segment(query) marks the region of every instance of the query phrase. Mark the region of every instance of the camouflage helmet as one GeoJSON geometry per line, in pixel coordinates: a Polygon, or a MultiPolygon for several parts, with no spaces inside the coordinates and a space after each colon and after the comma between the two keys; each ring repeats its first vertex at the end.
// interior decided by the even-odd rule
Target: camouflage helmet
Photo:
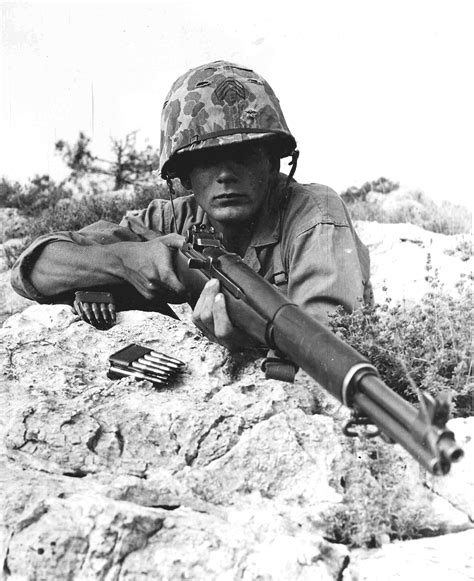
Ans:
{"type": "Polygon", "coordinates": [[[176,177],[176,163],[179,156],[186,152],[258,139],[272,137],[279,158],[291,155],[296,146],[296,142],[289,130],[280,107],[279,101],[268,83],[259,75],[247,68],[225,61],[216,61],[190,70],[179,78],[173,85],[164,103],[161,121],[160,170],[162,178],[176,177]]]}

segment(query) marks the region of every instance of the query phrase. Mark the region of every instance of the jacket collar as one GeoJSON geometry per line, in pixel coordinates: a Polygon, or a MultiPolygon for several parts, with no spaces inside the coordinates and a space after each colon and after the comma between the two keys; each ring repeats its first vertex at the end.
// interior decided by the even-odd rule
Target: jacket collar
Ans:
{"type": "Polygon", "coordinates": [[[280,173],[276,184],[273,190],[269,194],[264,204],[259,213],[259,218],[256,225],[249,247],[256,248],[274,244],[281,239],[281,221],[280,217],[281,211],[280,207],[286,178],[284,174],[280,173]]]}

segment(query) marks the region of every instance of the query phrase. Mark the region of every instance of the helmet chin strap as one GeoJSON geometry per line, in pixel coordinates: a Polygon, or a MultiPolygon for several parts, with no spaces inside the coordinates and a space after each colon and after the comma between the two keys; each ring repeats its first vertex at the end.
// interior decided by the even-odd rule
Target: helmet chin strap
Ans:
{"type": "Polygon", "coordinates": [[[166,180],[169,191],[169,195],[171,203],[172,210],[174,221],[174,230],[176,231],[177,227],[177,223],[175,210],[174,203],[174,199],[176,196],[172,180],[169,175],[170,174],[166,174],[166,180]]]}
{"type": "Polygon", "coordinates": [[[282,207],[285,207],[288,201],[290,192],[290,184],[296,171],[297,167],[297,163],[300,153],[298,149],[294,149],[291,155],[292,159],[289,163],[291,169],[288,176],[285,184],[282,202],[282,207]]]}

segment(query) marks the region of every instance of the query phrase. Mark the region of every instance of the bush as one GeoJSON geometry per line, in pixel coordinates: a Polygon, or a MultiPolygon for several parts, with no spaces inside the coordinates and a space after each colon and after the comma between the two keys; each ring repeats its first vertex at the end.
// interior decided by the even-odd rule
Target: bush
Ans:
{"type": "Polygon", "coordinates": [[[350,204],[359,200],[365,201],[369,193],[372,192],[387,194],[399,188],[399,184],[381,176],[380,178],[371,182],[366,182],[360,187],[353,186],[342,192],[341,196],[345,202],[350,204]]]}
{"type": "Polygon", "coordinates": [[[340,308],[332,318],[331,327],[335,333],[369,359],[379,371],[386,384],[409,401],[415,403],[419,400],[407,376],[406,369],[418,387],[435,396],[442,392],[449,392],[453,401],[453,416],[474,416],[474,388],[471,365],[471,348],[473,318],[471,280],[464,278],[459,282],[456,296],[444,292],[436,273],[432,273],[431,263],[428,259],[426,276],[431,288],[421,302],[410,308],[397,304],[392,306],[388,297],[383,305],[365,306],[349,315],[340,308]]]}
{"type": "MultiPolygon", "coordinates": [[[[458,285],[456,297],[445,293],[428,259],[426,268],[429,290],[419,305],[409,308],[399,304],[393,306],[387,297],[384,304],[362,308],[349,315],[341,310],[333,316],[331,324],[333,331],[371,361],[379,371],[383,380],[396,392],[416,405],[418,401],[417,388],[435,395],[447,391],[453,398],[453,416],[474,416],[474,390],[471,365],[471,338],[473,318],[470,280],[462,279],[458,285]]],[[[349,448],[336,473],[343,475],[334,485],[344,493],[342,504],[325,516],[326,534],[331,540],[355,547],[374,547],[390,541],[412,539],[432,534],[430,500],[423,487],[410,481],[404,462],[400,462],[396,449],[378,440],[362,438],[352,438],[347,441],[349,448]]]]}
{"type": "Polygon", "coordinates": [[[468,261],[472,257],[473,253],[472,240],[470,236],[463,236],[458,240],[456,245],[454,249],[448,249],[443,252],[448,255],[455,256],[459,258],[463,261],[468,261]]]}
{"type": "Polygon", "coordinates": [[[340,467],[342,476],[336,487],[342,487],[344,493],[342,505],[325,515],[326,536],[332,541],[346,544],[352,547],[367,547],[372,548],[393,540],[405,540],[425,536],[430,523],[431,511],[427,493],[423,488],[413,485],[407,477],[405,466],[400,461],[394,449],[386,444],[372,439],[351,439],[347,442],[350,448],[340,467]]]}
{"type": "Polygon", "coordinates": [[[12,182],[8,181],[5,177],[2,177],[0,183],[0,207],[7,207],[18,208],[19,200],[24,193],[24,189],[22,185],[18,182],[12,182]]]}
{"type": "MultiPolygon", "coordinates": [[[[422,192],[418,191],[397,191],[393,193],[381,192],[381,187],[376,186],[377,182],[368,183],[360,188],[350,188],[340,195],[347,205],[353,220],[361,220],[376,221],[380,223],[411,223],[433,232],[451,235],[472,232],[472,213],[465,207],[447,202],[442,202],[440,206],[422,192]]],[[[378,181],[385,179],[381,177],[378,181]]]]}
{"type": "Polygon", "coordinates": [[[22,186],[17,182],[11,183],[3,177],[0,184],[0,206],[16,208],[25,216],[37,216],[44,210],[55,206],[60,200],[70,198],[72,193],[65,187],[63,183],[57,184],[47,175],[34,177],[26,186],[22,186]]]}

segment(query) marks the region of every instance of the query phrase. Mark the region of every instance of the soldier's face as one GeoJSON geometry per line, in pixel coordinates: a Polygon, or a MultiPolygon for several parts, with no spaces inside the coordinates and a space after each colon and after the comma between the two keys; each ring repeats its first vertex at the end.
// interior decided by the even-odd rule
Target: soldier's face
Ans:
{"type": "Polygon", "coordinates": [[[259,143],[241,144],[199,151],[193,153],[192,164],[188,169],[189,182],[197,201],[213,222],[224,225],[252,222],[257,216],[265,200],[275,174],[278,170],[273,166],[267,149],[259,143]]]}

